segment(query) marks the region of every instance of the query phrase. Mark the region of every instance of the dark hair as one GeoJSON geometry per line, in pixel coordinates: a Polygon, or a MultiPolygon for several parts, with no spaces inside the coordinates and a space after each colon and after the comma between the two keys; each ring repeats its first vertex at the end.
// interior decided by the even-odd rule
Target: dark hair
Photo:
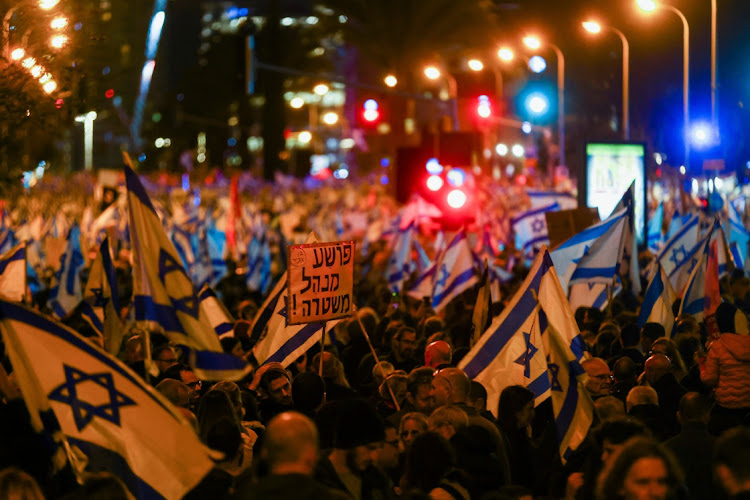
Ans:
{"type": "Polygon", "coordinates": [[[405,466],[404,481],[406,488],[417,488],[428,493],[437,486],[443,478],[455,465],[455,456],[453,448],[445,438],[434,432],[426,432],[417,436],[412,443],[407,453],[405,466]]]}
{"type": "Polygon", "coordinates": [[[193,370],[190,366],[182,363],[178,363],[169,367],[163,374],[162,379],[173,379],[182,382],[181,372],[192,372],[193,370]]]}
{"type": "Polygon", "coordinates": [[[619,359],[614,363],[612,373],[616,382],[628,382],[635,383],[637,379],[636,366],[635,362],[630,357],[624,356],[619,359]]]}
{"type": "Polygon", "coordinates": [[[295,377],[291,387],[293,400],[295,408],[305,415],[312,415],[317,408],[324,402],[326,391],[325,381],[317,373],[311,372],[303,372],[295,377]]]}
{"type": "Polygon", "coordinates": [[[203,442],[207,444],[207,436],[209,431],[215,423],[224,418],[230,418],[239,429],[240,421],[235,408],[232,403],[228,394],[222,390],[212,389],[201,397],[198,409],[197,415],[200,437],[203,442]]]}
{"type": "Polygon", "coordinates": [[[682,472],[673,455],[667,448],[650,438],[634,437],[625,443],[624,447],[612,457],[601,472],[597,481],[596,498],[600,500],[609,500],[622,498],[621,491],[628,473],[635,462],[643,458],[656,458],[661,460],[667,470],[667,479],[670,492],[674,493],[683,481],[682,472]]]}
{"type": "Polygon", "coordinates": [[[507,387],[501,392],[498,404],[498,420],[505,429],[514,430],[517,428],[517,414],[530,402],[534,401],[535,397],[534,393],[526,387],[519,385],[512,385],[507,387]]]}
{"type": "Polygon", "coordinates": [[[221,417],[212,424],[203,434],[205,434],[205,444],[211,448],[222,452],[225,456],[225,460],[232,460],[236,455],[242,444],[241,429],[231,417],[221,417]]]}
{"type": "Polygon", "coordinates": [[[479,398],[483,398],[486,402],[488,395],[486,388],[479,382],[472,379],[469,394],[469,398],[472,402],[479,398]]]}
{"type": "Polygon", "coordinates": [[[625,417],[619,417],[606,420],[600,423],[599,426],[593,429],[592,434],[595,442],[601,447],[605,439],[613,444],[619,444],[623,443],[629,439],[638,436],[651,436],[650,432],[646,426],[637,420],[632,420],[625,417]]]}
{"type": "Polygon", "coordinates": [[[750,480],[750,429],[743,427],[735,427],[724,432],[718,439],[715,444],[713,461],[714,466],[723,465],[729,468],[732,474],[738,481],[743,482],[750,480]]]}
{"type": "Polygon", "coordinates": [[[432,368],[422,366],[424,367],[419,367],[412,370],[407,377],[406,388],[408,393],[409,393],[416,397],[419,387],[424,385],[431,386],[434,372],[432,368]]]}
{"type": "Polygon", "coordinates": [[[688,392],[681,397],[679,404],[679,411],[681,419],[684,422],[704,421],[711,411],[712,404],[709,398],[705,395],[695,392],[688,392]]]}
{"type": "Polygon", "coordinates": [[[622,341],[622,346],[627,347],[634,346],[638,344],[640,337],[640,333],[638,327],[632,323],[628,323],[621,328],[620,336],[622,341]]]}
{"type": "Polygon", "coordinates": [[[651,340],[652,342],[661,337],[665,337],[665,329],[661,324],[653,322],[645,323],[641,329],[641,334],[645,337],[651,340]]]}
{"type": "Polygon", "coordinates": [[[677,337],[675,341],[678,352],[688,368],[694,365],[693,356],[701,347],[701,343],[698,337],[691,335],[683,335],[677,337]]]}

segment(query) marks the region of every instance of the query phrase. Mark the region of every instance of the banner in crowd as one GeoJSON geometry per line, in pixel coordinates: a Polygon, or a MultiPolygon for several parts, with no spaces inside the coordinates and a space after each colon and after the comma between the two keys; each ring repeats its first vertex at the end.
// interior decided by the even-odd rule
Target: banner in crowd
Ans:
{"type": "Polygon", "coordinates": [[[353,310],[354,241],[295,245],[288,248],[288,323],[292,325],[325,321],[350,316],[353,310]]]}

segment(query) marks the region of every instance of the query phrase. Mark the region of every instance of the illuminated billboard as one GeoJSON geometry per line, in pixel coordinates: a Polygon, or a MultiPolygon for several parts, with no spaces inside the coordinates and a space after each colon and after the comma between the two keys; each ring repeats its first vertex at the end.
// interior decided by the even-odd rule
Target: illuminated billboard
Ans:
{"type": "Polygon", "coordinates": [[[646,215],[646,156],[645,145],[640,143],[586,143],[586,205],[597,209],[602,220],[608,217],[632,182],[635,181],[635,226],[638,243],[643,243],[646,215]]]}

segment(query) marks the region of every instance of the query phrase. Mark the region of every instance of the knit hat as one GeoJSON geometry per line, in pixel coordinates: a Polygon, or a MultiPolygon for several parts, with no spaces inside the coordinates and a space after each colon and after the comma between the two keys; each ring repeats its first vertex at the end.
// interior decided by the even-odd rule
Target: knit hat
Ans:
{"type": "Polygon", "coordinates": [[[733,305],[727,302],[722,302],[718,307],[715,316],[720,333],[734,333],[742,335],[747,335],[750,331],[747,317],[743,312],[733,305]]]}
{"type": "Polygon", "coordinates": [[[360,446],[385,440],[385,429],[384,424],[377,412],[363,399],[351,399],[353,400],[340,401],[336,409],[336,425],[334,433],[334,448],[341,449],[350,449],[360,446]]]}

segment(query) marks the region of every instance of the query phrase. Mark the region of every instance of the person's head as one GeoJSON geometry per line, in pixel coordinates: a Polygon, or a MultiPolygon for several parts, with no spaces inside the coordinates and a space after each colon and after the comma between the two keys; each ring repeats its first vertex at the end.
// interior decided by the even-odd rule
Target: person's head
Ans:
{"type": "Polygon", "coordinates": [[[415,330],[410,327],[403,326],[393,336],[391,345],[394,356],[398,361],[405,361],[413,358],[414,356],[417,344],[417,335],[415,330]]]}
{"type": "Polygon", "coordinates": [[[295,408],[302,413],[309,416],[314,414],[326,401],[326,389],[325,382],[319,374],[314,372],[304,372],[296,376],[293,380],[291,386],[292,399],[294,403],[295,408]]]}
{"type": "Polygon", "coordinates": [[[126,341],[125,346],[125,362],[128,364],[132,364],[139,361],[143,361],[144,357],[143,346],[143,338],[139,335],[133,335],[126,341]]]}
{"type": "Polygon", "coordinates": [[[44,500],[44,496],[39,486],[36,481],[32,476],[20,469],[13,467],[9,467],[0,471],[0,498],[16,500],[44,500]]]}
{"type": "Polygon", "coordinates": [[[185,384],[190,390],[190,398],[191,406],[195,404],[199,398],[201,393],[202,382],[197,377],[190,366],[181,363],[177,363],[169,367],[163,374],[163,379],[173,379],[178,380],[185,384]]]}
{"type": "Polygon", "coordinates": [[[206,429],[200,429],[204,442],[209,448],[222,452],[224,456],[222,461],[229,462],[235,460],[243,442],[241,428],[233,417],[223,416],[210,423],[206,429]]]}
{"type": "Polygon", "coordinates": [[[209,431],[215,423],[222,419],[227,418],[231,420],[239,429],[240,425],[240,420],[234,407],[229,397],[224,391],[212,389],[207,392],[201,399],[199,405],[197,415],[201,440],[206,444],[209,431]]]}
{"type": "Polygon", "coordinates": [[[479,382],[475,380],[471,380],[470,392],[466,402],[473,407],[479,412],[487,411],[487,401],[488,395],[484,386],[479,382]]]}
{"type": "Polygon", "coordinates": [[[403,449],[408,449],[408,448],[416,437],[428,430],[428,418],[424,414],[417,412],[410,412],[403,415],[400,420],[398,433],[403,449]]]}
{"type": "Polygon", "coordinates": [[[746,427],[735,427],[724,432],[717,440],[714,448],[713,467],[721,485],[728,495],[733,495],[750,490],[750,430],[746,427]]]}
{"type": "Polygon", "coordinates": [[[644,364],[644,377],[650,384],[654,384],[665,375],[672,372],[672,364],[670,360],[665,354],[655,353],[646,360],[644,364]]]}
{"type": "Polygon", "coordinates": [[[448,405],[439,407],[432,413],[428,419],[428,429],[439,434],[449,440],[459,429],[468,426],[468,416],[464,410],[454,405],[448,405]]]}
{"type": "Polygon", "coordinates": [[[451,364],[452,351],[451,346],[445,341],[440,340],[430,343],[425,349],[425,365],[434,368],[444,364],[451,364]]]}
{"type": "Polygon", "coordinates": [[[696,352],[700,351],[702,347],[701,342],[699,337],[690,335],[685,335],[676,337],[676,345],[682,359],[687,366],[685,367],[693,366],[694,362],[694,356],[696,352]]]}
{"type": "Polygon", "coordinates": [[[455,466],[456,462],[454,451],[446,438],[434,432],[426,432],[416,438],[407,452],[404,476],[404,484],[407,489],[415,488],[428,493],[437,486],[449,470],[455,466]]]}
{"type": "Polygon", "coordinates": [[[498,419],[503,428],[509,430],[522,429],[529,426],[534,416],[534,408],[535,396],[533,392],[524,386],[518,385],[507,386],[501,393],[498,404],[498,419]]]}
{"type": "Polygon", "coordinates": [[[677,318],[676,327],[676,333],[678,337],[685,335],[690,336],[700,337],[701,331],[699,322],[692,315],[684,314],[677,318]]]}
{"type": "Polygon", "coordinates": [[[451,367],[440,370],[434,374],[431,389],[431,393],[436,407],[454,403],[464,403],[468,397],[471,387],[470,380],[464,371],[458,368],[451,367]]]}
{"type": "Polygon", "coordinates": [[[650,437],[651,433],[644,424],[639,421],[622,417],[610,419],[603,421],[592,431],[592,435],[601,452],[600,459],[602,463],[606,463],[614,454],[622,448],[625,442],[634,437],[639,436],[650,437]]]}
{"type": "Polygon", "coordinates": [[[718,307],[715,314],[717,324],[720,332],[723,333],[734,333],[742,335],[747,335],[750,330],[748,326],[748,320],[746,315],[739,309],[733,305],[727,302],[722,302],[718,307]]]}
{"type": "Polygon", "coordinates": [[[219,381],[213,386],[211,390],[219,390],[225,392],[229,398],[234,408],[238,418],[240,421],[243,419],[245,410],[244,409],[241,393],[239,386],[233,382],[229,381],[219,381]]]}
{"type": "Polygon", "coordinates": [[[629,414],[633,407],[641,405],[651,405],[658,406],[659,402],[657,393],[651,386],[634,386],[628,393],[626,400],[627,410],[629,414]]]}
{"type": "Polygon", "coordinates": [[[171,367],[178,363],[177,357],[173,348],[168,345],[163,345],[154,349],[152,356],[153,361],[161,374],[163,374],[171,367]]]}
{"type": "Polygon", "coordinates": [[[612,375],[615,383],[636,384],[638,374],[636,371],[636,366],[634,361],[630,357],[624,356],[616,361],[613,366],[612,375]]]}
{"type": "Polygon", "coordinates": [[[398,430],[393,424],[386,420],[384,423],[385,437],[383,444],[377,451],[376,465],[382,470],[389,471],[397,468],[399,464],[400,448],[400,442],[398,434],[398,430]]]}
{"type": "Polygon", "coordinates": [[[191,390],[183,382],[173,379],[164,379],[156,385],[156,390],[166,397],[171,403],[178,407],[188,409],[190,408],[190,404],[191,390]]]}
{"type": "Polygon", "coordinates": [[[395,406],[401,407],[406,396],[406,390],[407,376],[404,371],[399,370],[392,373],[381,383],[378,389],[378,394],[382,400],[389,402],[395,406]]]}
{"type": "Polygon", "coordinates": [[[596,498],[600,500],[622,499],[627,500],[664,500],[673,495],[683,480],[682,473],[673,456],[666,448],[651,439],[637,437],[628,441],[618,453],[607,463],[598,477],[596,491],[596,498]]]}
{"type": "Polygon", "coordinates": [[[376,363],[372,370],[372,376],[375,383],[378,387],[385,379],[385,378],[395,371],[393,364],[385,360],[383,360],[378,363],[376,363]]]}
{"type": "Polygon", "coordinates": [[[640,339],[640,333],[638,328],[634,323],[625,324],[621,330],[620,336],[622,344],[624,348],[633,348],[637,347],[640,339]]]}
{"type": "Polygon", "coordinates": [[[298,473],[306,475],[312,475],[318,456],[318,432],[313,420],[297,412],[283,412],[270,420],[265,430],[261,455],[266,461],[272,474],[283,474],[298,473]]]}
{"type": "Polygon", "coordinates": [[[612,386],[612,377],[607,363],[601,358],[593,357],[581,362],[581,365],[588,376],[585,383],[585,386],[591,396],[595,398],[609,394],[612,386]]]}
{"type": "Polygon", "coordinates": [[[650,355],[657,354],[664,354],[671,361],[671,369],[676,371],[684,375],[687,371],[686,366],[675,342],[668,338],[664,337],[658,339],[652,343],[651,349],[649,352],[650,355]]]}
{"type": "Polygon", "coordinates": [[[641,333],[640,344],[643,352],[646,353],[650,350],[652,343],[657,339],[665,336],[665,329],[661,324],[653,322],[646,322],[641,329],[641,333]]]}
{"type": "Polygon", "coordinates": [[[406,400],[413,406],[415,410],[429,416],[435,405],[432,395],[433,369],[426,367],[419,367],[411,371],[408,375],[406,389],[407,389],[406,400]]]}
{"type": "Polygon", "coordinates": [[[625,406],[621,400],[614,396],[605,396],[597,399],[594,403],[596,413],[601,421],[602,421],[614,418],[626,417],[625,406]]]}
{"type": "Polygon", "coordinates": [[[235,337],[225,337],[220,339],[221,344],[223,352],[235,355],[236,356],[242,358],[246,355],[246,353],[239,339],[235,337]]]}
{"type": "Polygon", "coordinates": [[[262,398],[267,398],[277,404],[292,405],[291,376],[280,363],[272,362],[262,366],[256,371],[253,382],[251,384],[251,389],[256,389],[262,398]]]}
{"type": "Polygon", "coordinates": [[[383,421],[372,406],[366,400],[360,399],[341,401],[337,408],[333,440],[333,449],[339,454],[343,455],[347,466],[353,474],[358,474],[363,472],[374,463],[377,457],[376,453],[385,438],[385,433],[383,421]]]}
{"type": "Polygon", "coordinates": [[[687,424],[708,424],[712,405],[708,397],[697,392],[688,392],[680,398],[679,408],[677,415],[678,420],[683,426],[687,424]]]}

